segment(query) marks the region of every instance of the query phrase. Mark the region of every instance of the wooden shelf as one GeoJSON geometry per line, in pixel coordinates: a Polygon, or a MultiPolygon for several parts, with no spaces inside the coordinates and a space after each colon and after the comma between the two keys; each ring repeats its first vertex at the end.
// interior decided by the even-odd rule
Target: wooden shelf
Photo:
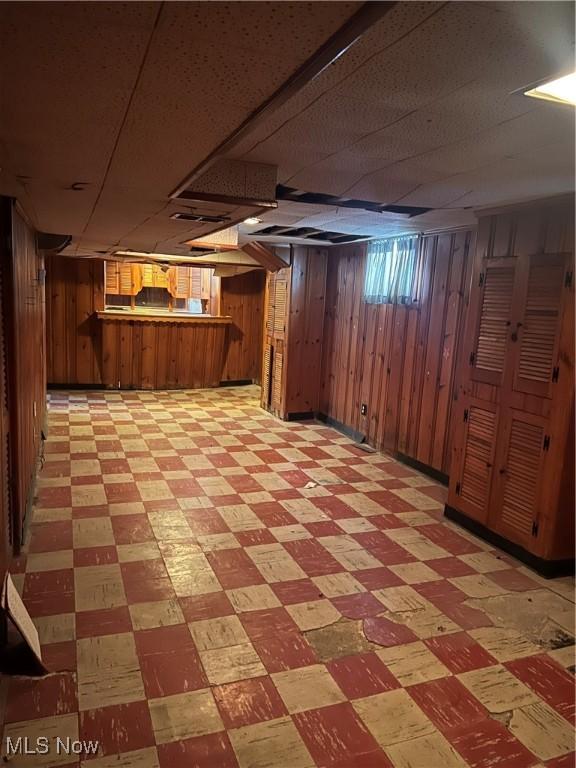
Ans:
{"type": "Polygon", "coordinates": [[[199,324],[197,325],[231,324],[233,319],[229,316],[191,315],[177,312],[169,313],[160,313],[137,311],[106,310],[96,312],[98,319],[106,321],[119,321],[149,323],[158,323],[199,324]]]}

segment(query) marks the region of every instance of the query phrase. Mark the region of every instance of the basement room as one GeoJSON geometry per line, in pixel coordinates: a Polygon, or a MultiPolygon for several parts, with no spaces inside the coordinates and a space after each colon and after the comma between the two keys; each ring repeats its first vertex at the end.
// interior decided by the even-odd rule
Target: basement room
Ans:
{"type": "Polygon", "coordinates": [[[576,65],[574,3],[561,1],[237,2],[7,2],[0,14],[0,756],[15,768],[575,768],[575,399],[574,234],[576,65]]]}

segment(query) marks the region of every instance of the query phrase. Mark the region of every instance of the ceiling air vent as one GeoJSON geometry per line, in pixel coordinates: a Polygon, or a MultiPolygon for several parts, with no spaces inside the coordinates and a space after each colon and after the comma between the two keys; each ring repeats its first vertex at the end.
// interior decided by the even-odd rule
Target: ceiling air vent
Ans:
{"type": "Polygon", "coordinates": [[[194,214],[189,212],[175,212],[169,218],[187,221],[205,223],[225,223],[229,221],[229,217],[222,216],[194,214]]]}
{"type": "Polygon", "coordinates": [[[371,201],[340,197],[322,193],[308,192],[277,184],[276,193],[277,200],[296,202],[301,204],[324,205],[345,208],[365,210],[377,213],[391,213],[396,215],[405,216],[409,218],[420,215],[432,209],[431,208],[399,205],[385,205],[371,201]]]}

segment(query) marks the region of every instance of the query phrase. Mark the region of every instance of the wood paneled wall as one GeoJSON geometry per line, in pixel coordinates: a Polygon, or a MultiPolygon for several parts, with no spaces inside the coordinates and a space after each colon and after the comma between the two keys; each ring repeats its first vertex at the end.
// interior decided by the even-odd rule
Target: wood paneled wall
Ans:
{"type": "Polygon", "coordinates": [[[292,250],[292,261],[287,342],[286,387],[284,409],[285,414],[316,413],[319,408],[323,332],[326,288],[327,256],[327,248],[296,246],[292,250]]]}
{"type": "Polygon", "coordinates": [[[36,246],[35,232],[17,208],[13,200],[0,198],[1,214],[2,248],[0,252],[2,279],[2,307],[1,314],[5,359],[5,412],[1,422],[4,431],[8,420],[8,438],[3,440],[3,453],[7,451],[3,464],[7,467],[12,545],[14,552],[18,552],[21,544],[24,520],[34,492],[37,463],[41,450],[46,398],[44,261],[36,246]]]}
{"type": "Polygon", "coordinates": [[[102,383],[101,363],[102,359],[102,340],[101,325],[94,314],[104,308],[104,262],[100,260],[76,259],[52,255],[47,257],[46,315],[47,319],[47,374],[49,383],[57,385],[98,385],[102,383]]]}
{"type": "Polygon", "coordinates": [[[215,387],[220,383],[224,360],[227,325],[212,323],[190,324],[182,323],[133,321],[122,318],[118,320],[98,320],[102,325],[102,345],[103,349],[102,382],[107,388],[134,389],[181,389],[215,387]]]}
{"type": "Polygon", "coordinates": [[[416,306],[367,304],[362,300],[365,269],[365,245],[342,246],[329,252],[320,401],[320,413],[366,436],[368,442],[378,448],[403,455],[446,475],[450,464],[452,397],[455,387],[456,360],[466,304],[470,269],[471,231],[456,231],[424,236],[422,246],[419,301],[416,306]],[[361,415],[362,403],[367,405],[367,415],[361,415]]]}
{"type": "Polygon", "coordinates": [[[265,274],[264,270],[253,270],[242,275],[221,279],[221,291],[220,310],[223,315],[229,315],[233,322],[228,328],[227,351],[221,381],[252,381],[259,384],[261,379],[263,321],[265,274]]]}

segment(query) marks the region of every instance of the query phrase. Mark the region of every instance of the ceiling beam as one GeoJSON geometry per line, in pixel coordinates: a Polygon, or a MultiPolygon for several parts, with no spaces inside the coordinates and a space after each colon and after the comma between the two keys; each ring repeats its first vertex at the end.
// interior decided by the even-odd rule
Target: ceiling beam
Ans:
{"type": "Polygon", "coordinates": [[[242,250],[248,255],[258,262],[264,269],[274,272],[289,265],[287,262],[277,255],[276,251],[268,248],[260,242],[253,241],[242,246],[242,250]]]}
{"type": "Polygon", "coordinates": [[[305,86],[309,82],[320,74],[360,39],[372,26],[383,18],[397,3],[393,2],[366,2],[344,24],[267,99],[255,110],[186,177],[170,195],[171,198],[178,197],[203,173],[218,159],[233,149],[237,143],[305,86]]]}

